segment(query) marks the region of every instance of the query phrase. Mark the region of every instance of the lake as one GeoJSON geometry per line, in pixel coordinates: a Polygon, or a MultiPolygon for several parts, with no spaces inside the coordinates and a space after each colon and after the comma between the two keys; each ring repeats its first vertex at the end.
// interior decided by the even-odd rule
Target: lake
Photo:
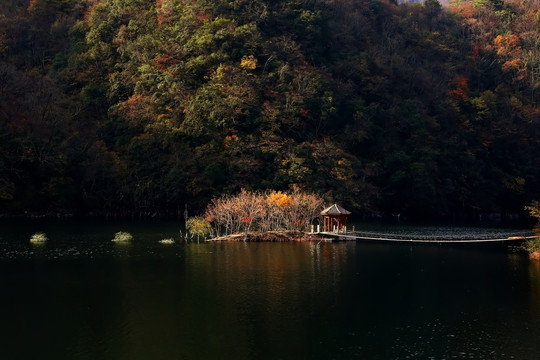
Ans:
{"type": "MultiPolygon", "coordinates": [[[[177,241],[171,245],[158,244],[159,239],[173,237],[179,239],[180,224],[164,222],[119,223],[91,222],[0,222],[0,359],[354,359],[537,359],[540,355],[540,263],[500,246],[470,246],[408,245],[348,241],[336,243],[215,243],[177,241]],[[115,231],[130,231],[135,238],[128,244],[111,243],[115,231]],[[38,231],[46,232],[50,240],[44,245],[30,245],[29,236],[38,231]]],[[[502,233],[502,229],[398,228],[379,226],[365,231],[413,231],[417,233],[502,233]]]]}

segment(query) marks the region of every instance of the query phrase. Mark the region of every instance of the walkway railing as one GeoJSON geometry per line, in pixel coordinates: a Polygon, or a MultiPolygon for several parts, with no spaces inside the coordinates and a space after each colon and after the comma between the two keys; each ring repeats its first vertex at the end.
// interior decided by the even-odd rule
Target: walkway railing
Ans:
{"type": "Polygon", "coordinates": [[[536,237],[533,232],[529,231],[525,232],[503,233],[492,233],[469,235],[462,234],[442,235],[408,234],[367,232],[359,231],[339,232],[336,231],[332,232],[319,232],[319,234],[332,237],[341,240],[365,240],[374,241],[397,242],[430,243],[480,243],[503,242],[523,242],[532,239],[536,237]]]}

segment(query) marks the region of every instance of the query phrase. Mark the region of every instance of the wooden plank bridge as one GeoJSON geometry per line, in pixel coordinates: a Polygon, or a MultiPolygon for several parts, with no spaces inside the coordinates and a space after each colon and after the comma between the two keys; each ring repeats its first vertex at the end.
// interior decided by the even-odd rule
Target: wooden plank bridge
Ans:
{"type": "Polygon", "coordinates": [[[474,243],[478,244],[499,243],[521,243],[537,237],[533,235],[521,236],[511,236],[494,238],[460,239],[455,239],[432,236],[434,237],[425,236],[422,238],[415,238],[411,236],[395,234],[394,237],[388,237],[387,234],[382,234],[383,236],[376,236],[376,234],[367,234],[360,232],[320,232],[316,234],[331,237],[331,241],[359,241],[357,240],[373,241],[405,243],[447,244],[467,244],[474,243]]]}

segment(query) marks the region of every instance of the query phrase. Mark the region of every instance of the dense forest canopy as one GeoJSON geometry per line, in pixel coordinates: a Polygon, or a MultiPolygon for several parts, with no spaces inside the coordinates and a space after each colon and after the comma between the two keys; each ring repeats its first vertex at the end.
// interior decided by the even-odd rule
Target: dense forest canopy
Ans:
{"type": "Polygon", "coordinates": [[[234,193],[243,188],[255,190],[299,188],[320,193],[360,214],[375,215],[398,213],[412,216],[517,213],[540,194],[540,15],[538,0],[457,0],[442,8],[438,0],[427,0],[422,4],[404,4],[383,0],[30,0],[0,1],[0,205],[3,213],[64,212],[147,216],[182,213],[186,203],[193,209],[203,209],[210,199],[222,193],[234,193]]]}

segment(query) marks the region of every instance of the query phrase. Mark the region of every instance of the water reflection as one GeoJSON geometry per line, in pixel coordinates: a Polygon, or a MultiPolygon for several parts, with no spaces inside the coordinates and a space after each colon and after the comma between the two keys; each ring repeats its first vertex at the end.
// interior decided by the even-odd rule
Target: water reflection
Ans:
{"type": "Polygon", "coordinates": [[[352,359],[474,358],[479,359],[507,358],[528,359],[539,353],[540,319],[540,262],[530,262],[525,256],[491,248],[416,246],[346,242],[341,243],[188,243],[181,241],[165,246],[158,243],[159,239],[174,237],[176,230],[128,230],[134,234],[134,240],[128,244],[116,244],[110,241],[113,228],[86,235],[48,231],[51,241],[40,247],[31,246],[26,239],[0,240],[0,282],[3,292],[0,302],[1,329],[0,347],[6,358],[107,359],[214,359],[219,358],[256,359],[352,359]]]}
{"type": "Polygon", "coordinates": [[[540,319],[540,261],[536,260],[532,261],[529,261],[529,267],[528,265],[530,284],[531,304],[538,304],[538,306],[532,308],[532,312],[531,316],[540,319]]]}
{"type": "MultiPolygon", "coordinates": [[[[283,244],[261,243],[252,244],[242,243],[227,243],[229,244],[191,245],[186,249],[188,261],[186,271],[189,284],[198,284],[191,292],[200,300],[196,306],[210,318],[215,326],[204,329],[205,339],[219,346],[214,350],[225,349],[233,352],[235,357],[248,358],[279,358],[283,353],[303,357],[312,342],[310,326],[321,327],[315,323],[308,325],[320,311],[326,311],[322,305],[329,299],[335,299],[339,293],[340,272],[347,258],[346,245],[336,246],[319,246],[312,244],[289,243],[283,244]]],[[[220,355],[209,353],[207,358],[220,355]]]]}

